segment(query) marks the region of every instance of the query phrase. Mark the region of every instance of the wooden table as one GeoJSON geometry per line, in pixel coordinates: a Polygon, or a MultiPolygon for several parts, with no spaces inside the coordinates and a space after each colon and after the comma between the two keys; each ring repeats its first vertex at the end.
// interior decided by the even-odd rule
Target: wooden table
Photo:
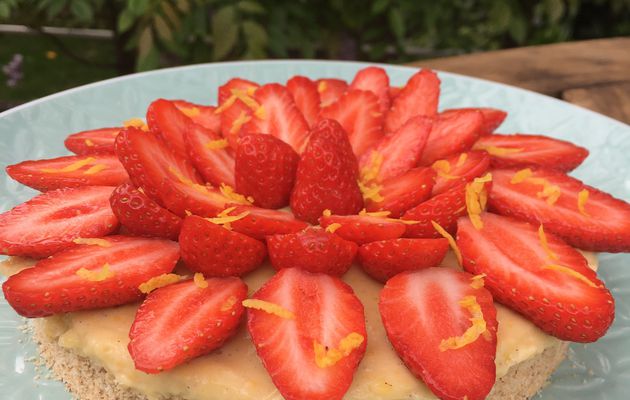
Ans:
{"type": "Polygon", "coordinates": [[[607,115],[630,124],[630,38],[612,38],[536,46],[417,61],[411,65],[458,73],[505,83],[553,96],[607,115]]]}

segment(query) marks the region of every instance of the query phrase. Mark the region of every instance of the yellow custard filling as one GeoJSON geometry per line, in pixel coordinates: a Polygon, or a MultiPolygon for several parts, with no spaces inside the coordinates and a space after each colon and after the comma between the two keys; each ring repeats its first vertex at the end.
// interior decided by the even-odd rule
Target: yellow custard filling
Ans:
{"type": "MultiPolygon", "coordinates": [[[[90,359],[103,367],[113,375],[119,384],[132,388],[144,394],[151,400],[157,400],[177,396],[190,400],[283,400],[257,356],[243,323],[236,335],[221,348],[206,356],[198,358],[173,370],[152,376],[136,370],[127,350],[128,335],[138,304],[108,309],[73,313],[45,318],[44,331],[62,346],[90,359]]],[[[344,399],[349,400],[400,400],[405,399],[423,400],[437,399],[422,382],[414,377],[400,360],[388,341],[380,317],[377,304],[382,285],[365,275],[358,266],[354,266],[342,279],[351,285],[365,307],[367,330],[367,347],[364,359],[359,366],[351,386],[344,399]]],[[[540,354],[547,348],[557,343],[558,339],[548,336],[519,314],[497,304],[499,327],[496,361],[498,378],[506,374],[510,367],[540,354]]],[[[251,294],[273,275],[274,270],[267,264],[244,278],[251,294]]],[[[11,258],[0,264],[0,272],[8,275],[33,264],[31,260],[11,258]]],[[[596,269],[598,261],[593,254],[585,253],[590,265],[596,269]]],[[[453,255],[448,254],[443,265],[457,265],[453,255]]]]}

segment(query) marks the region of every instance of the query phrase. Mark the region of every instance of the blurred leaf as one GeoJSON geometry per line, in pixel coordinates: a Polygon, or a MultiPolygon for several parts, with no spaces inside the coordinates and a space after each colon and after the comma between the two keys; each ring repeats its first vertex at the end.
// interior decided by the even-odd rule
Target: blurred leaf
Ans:
{"type": "Polygon", "coordinates": [[[212,32],[214,48],[214,59],[219,60],[227,56],[234,47],[238,39],[238,34],[239,30],[235,18],[236,14],[233,6],[225,6],[217,11],[212,17],[212,32]]]}
{"type": "Polygon", "coordinates": [[[67,0],[52,0],[47,10],[47,15],[49,19],[53,19],[65,8],[67,4],[67,0]]]}
{"type": "Polygon", "coordinates": [[[390,8],[388,15],[389,25],[396,38],[400,41],[404,38],[405,32],[405,24],[404,19],[400,11],[400,9],[396,8],[390,8]]]}
{"type": "Polygon", "coordinates": [[[246,13],[253,14],[264,14],[266,13],[266,9],[260,4],[257,2],[244,0],[246,1],[240,1],[237,6],[239,10],[240,10],[246,13]]]}
{"type": "Polygon", "coordinates": [[[526,21],[522,18],[515,18],[510,25],[509,28],[510,35],[517,44],[522,44],[525,42],[527,33],[527,26],[526,21]]]}
{"type": "Polygon", "coordinates": [[[156,31],[158,35],[163,41],[168,42],[172,41],[173,35],[171,29],[166,22],[162,16],[156,14],[154,17],[154,26],[156,31]]]}
{"type": "Polygon", "coordinates": [[[493,28],[498,32],[503,32],[509,27],[511,23],[512,11],[509,4],[506,1],[501,0],[493,2],[488,14],[493,28]]]}
{"type": "Polygon", "coordinates": [[[145,26],[141,32],[139,36],[138,47],[138,58],[141,59],[145,58],[150,52],[154,46],[153,34],[150,26],[145,26]]]}
{"type": "Polygon", "coordinates": [[[167,1],[163,1],[159,4],[161,4],[161,8],[164,14],[170,23],[177,29],[181,26],[181,20],[178,14],[171,4],[167,1]]]}
{"type": "Polygon", "coordinates": [[[117,25],[117,29],[119,33],[123,33],[130,29],[133,25],[135,21],[135,15],[128,9],[124,9],[118,17],[117,25]]]}
{"type": "Polygon", "coordinates": [[[178,9],[179,9],[183,12],[186,13],[190,11],[190,5],[188,0],[175,0],[176,5],[178,9]]]}
{"type": "Polygon", "coordinates": [[[0,2],[0,18],[2,18],[4,19],[9,17],[11,12],[11,10],[8,4],[4,2],[0,2]]]}
{"type": "Polygon", "coordinates": [[[564,1],[556,0],[545,0],[544,2],[545,8],[549,17],[549,21],[553,23],[557,23],[561,19],[564,14],[565,10],[565,6],[564,1]]]}
{"type": "Polygon", "coordinates": [[[137,16],[139,16],[147,12],[149,5],[150,0],[128,0],[127,3],[127,7],[131,12],[137,16]]]}
{"type": "Polygon", "coordinates": [[[136,68],[137,71],[145,71],[155,69],[159,66],[159,53],[156,48],[151,48],[147,54],[143,57],[139,57],[137,61],[136,68]]]}
{"type": "Polygon", "coordinates": [[[381,14],[389,6],[390,0],[376,0],[372,5],[371,9],[371,13],[376,15],[377,14],[381,14]]]}
{"type": "Polygon", "coordinates": [[[242,27],[244,36],[248,47],[247,52],[249,54],[249,58],[261,58],[266,56],[266,49],[268,41],[267,33],[262,25],[254,21],[244,21],[242,27]]]}
{"type": "Polygon", "coordinates": [[[72,0],[70,5],[70,9],[73,15],[79,20],[85,22],[89,21],[93,19],[93,10],[91,6],[87,0],[72,0]]]}

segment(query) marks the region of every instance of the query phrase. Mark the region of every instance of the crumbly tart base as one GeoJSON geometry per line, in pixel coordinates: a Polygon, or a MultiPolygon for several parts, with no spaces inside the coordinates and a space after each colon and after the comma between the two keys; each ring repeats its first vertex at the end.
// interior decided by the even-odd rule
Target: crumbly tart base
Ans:
{"type": "MultiPolygon", "coordinates": [[[[60,346],[57,341],[44,334],[41,322],[37,320],[32,320],[34,339],[38,345],[41,357],[52,372],[54,377],[62,381],[75,398],[81,400],[149,400],[145,395],[117,383],[114,376],[104,368],[94,363],[90,360],[60,346]]],[[[541,354],[511,367],[506,375],[498,379],[487,400],[526,400],[530,398],[546,385],[550,376],[565,358],[568,346],[567,342],[558,342],[558,344],[548,348],[541,354]]],[[[170,397],[163,400],[186,400],[181,397],[170,397]]]]}

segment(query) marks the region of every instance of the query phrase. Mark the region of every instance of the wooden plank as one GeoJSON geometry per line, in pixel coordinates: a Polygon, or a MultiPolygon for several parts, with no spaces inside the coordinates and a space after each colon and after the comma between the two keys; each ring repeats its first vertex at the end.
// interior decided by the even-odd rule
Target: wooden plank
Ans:
{"type": "Polygon", "coordinates": [[[576,88],[565,90],[562,94],[563,99],[572,103],[597,111],[626,123],[630,124],[630,81],[602,84],[580,88],[576,88]]]}

